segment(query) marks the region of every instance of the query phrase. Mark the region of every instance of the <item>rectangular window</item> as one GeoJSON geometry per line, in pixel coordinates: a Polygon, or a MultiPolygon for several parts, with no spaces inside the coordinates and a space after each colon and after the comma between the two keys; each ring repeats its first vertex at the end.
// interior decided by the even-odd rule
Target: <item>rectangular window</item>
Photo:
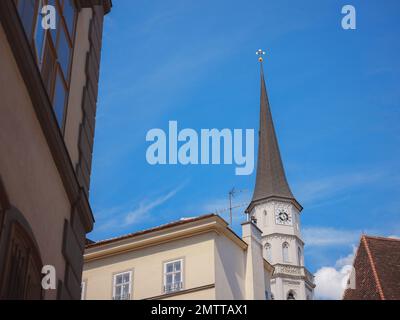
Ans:
{"type": "Polygon", "coordinates": [[[41,11],[43,3],[43,2],[44,1],[40,0],[39,5],[36,10],[37,10],[37,17],[35,26],[34,41],[35,54],[36,56],[37,62],[40,68],[41,68],[42,61],[43,55],[44,42],[46,33],[46,31],[42,26],[42,16],[41,11]]]}
{"type": "Polygon", "coordinates": [[[54,111],[61,131],[63,131],[64,122],[70,86],[70,75],[72,55],[74,43],[74,37],[76,20],[76,8],[73,0],[14,0],[17,6],[20,17],[38,66],[41,72],[42,78],[48,94],[49,98],[53,105],[54,111]],[[43,6],[47,4],[53,6],[56,10],[56,29],[46,30],[42,27],[43,16],[42,11],[43,6]]]}
{"type": "Polygon", "coordinates": [[[180,260],[176,260],[171,262],[164,263],[164,293],[169,293],[177,291],[183,289],[183,261],[181,258],[180,260]]]}
{"type": "Polygon", "coordinates": [[[66,100],[66,90],[63,79],[60,70],[60,68],[57,73],[56,81],[55,85],[54,98],[53,103],[54,109],[59,126],[62,127],[63,125],[64,115],[66,100]]]}
{"type": "Polygon", "coordinates": [[[59,62],[63,72],[65,80],[69,78],[69,69],[71,54],[71,50],[72,52],[69,42],[68,38],[67,40],[66,30],[63,24],[60,24],[59,39],[57,53],[59,62]]]}
{"type": "Polygon", "coordinates": [[[75,19],[75,13],[74,4],[71,2],[74,0],[64,0],[64,15],[65,19],[68,29],[70,35],[73,35],[74,31],[75,19]]]}
{"type": "Polygon", "coordinates": [[[41,72],[42,74],[42,78],[48,93],[49,97],[52,97],[52,92],[55,75],[56,65],[56,58],[54,50],[52,47],[50,39],[48,37],[45,48],[44,52],[44,56],[42,66],[41,72]]]}
{"type": "Polygon", "coordinates": [[[113,300],[130,300],[131,296],[131,291],[132,273],[133,272],[130,271],[126,272],[114,275],[113,282],[113,300]]]}
{"type": "Polygon", "coordinates": [[[56,10],[56,29],[50,29],[51,38],[54,45],[55,47],[57,44],[57,31],[59,28],[60,22],[60,17],[58,3],[56,0],[49,0],[47,4],[53,6],[56,10]]]}

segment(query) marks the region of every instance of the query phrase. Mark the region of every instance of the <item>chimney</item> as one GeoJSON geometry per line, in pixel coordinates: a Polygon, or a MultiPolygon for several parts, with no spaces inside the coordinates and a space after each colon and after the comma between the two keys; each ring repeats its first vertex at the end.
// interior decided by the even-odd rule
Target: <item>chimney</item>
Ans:
{"type": "Polygon", "coordinates": [[[262,239],[261,241],[262,232],[253,221],[248,221],[243,223],[242,224],[242,238],[248,245],[246,256],[245,286],[246,296],[246,300],[265,300],[265,277],[264,262],[262,248],[262,239]]]}

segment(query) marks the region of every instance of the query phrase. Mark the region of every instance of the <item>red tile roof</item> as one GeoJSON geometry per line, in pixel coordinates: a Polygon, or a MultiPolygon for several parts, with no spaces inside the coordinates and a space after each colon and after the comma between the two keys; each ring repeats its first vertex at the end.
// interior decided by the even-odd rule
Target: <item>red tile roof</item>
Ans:
{"type": "Polygon", "coordinates": [[[400,239],[368,236],[364,235],[361,239],[360,246],[357,252],[354,263],[354,267],[356,272],[356,289],[346,289],[344,296],[345,300],[373,299],[384,300],[400,300],[400,239]]]}

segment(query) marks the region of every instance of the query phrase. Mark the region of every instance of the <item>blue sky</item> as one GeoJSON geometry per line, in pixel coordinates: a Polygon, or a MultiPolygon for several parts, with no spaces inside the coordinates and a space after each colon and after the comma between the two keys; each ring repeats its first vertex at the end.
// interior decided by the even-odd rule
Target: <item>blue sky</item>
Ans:
{"type": "MultiPolygon", "coordinates": [[[[362,232],[387,236],[400,234],[400,61],[399,57],[400,1],[340,1],[336,0],[312,1],[265,0],[261,1],[140,1],[114,0],[113,11],[106,17],[91,191],[91,202],[97,223],[90,238],[97,240],[136,231],[186,217],[191,217],[226,208],[228,204],[227,193],[233,187],[244,191],[234,200],[236,205],[247,202],[251,196],[255,176],[235,176],[235,165],[205,166],[150,166],[146,161],[146,133],[153,128],[168,129],[168,121],[177,120],[180,129],[225,128],[258,128],[259,104],[259,70],[255,51],[259,48],[266,50],[265,73],[271,106],[287,176],[293,192],[304,208],[302,215],[303,234],[306,242],[306,263],[312,273],[324,266],[335,266],[337,260],[351,253],[362,232]],[[341,7],[346,4],[353,4],[357,11],[357,30],[341,29],[341,7]]],[[[244,208],[235,210],[234,229],[239,232],[244,208]]]]}

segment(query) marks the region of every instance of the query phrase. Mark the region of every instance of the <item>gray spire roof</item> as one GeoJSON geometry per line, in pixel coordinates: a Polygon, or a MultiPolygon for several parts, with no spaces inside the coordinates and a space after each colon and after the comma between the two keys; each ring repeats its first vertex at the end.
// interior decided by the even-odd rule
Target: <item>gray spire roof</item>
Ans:
{"type": "Polygon", "coordinates": [[[275,131],[271,112],[265,83],[262,62],[261,65],[261,86],[260,109],[260,118],[259,141],[257,167],[256,182],[252,200],[246,212],[250,212],[254,204],[268,198],[283,198],[292,201],[300,208],[301,207],[293,196],[287,181],[280,153],[277,139],[275,131]]]}

